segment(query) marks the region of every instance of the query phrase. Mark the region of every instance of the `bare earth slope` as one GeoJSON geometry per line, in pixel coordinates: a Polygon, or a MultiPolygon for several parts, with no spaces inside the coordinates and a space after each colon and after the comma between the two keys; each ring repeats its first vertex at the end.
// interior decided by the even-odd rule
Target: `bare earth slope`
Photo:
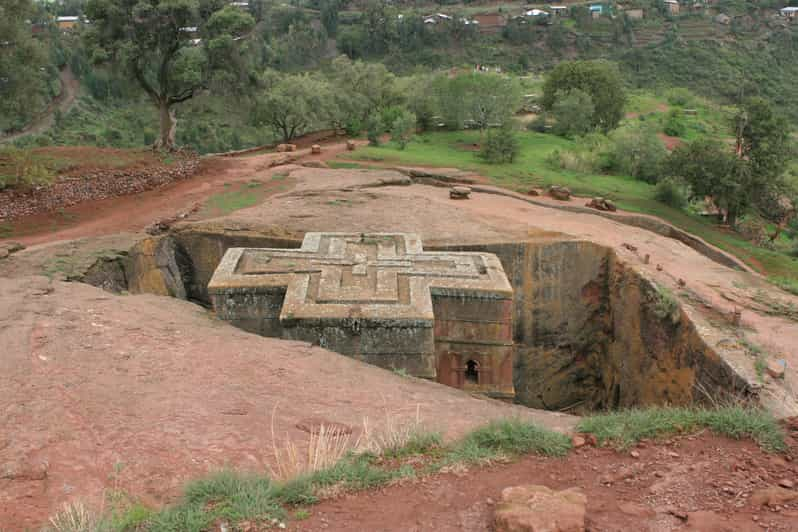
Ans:
{"type": "MultiPolygon", "coordinates": [[[[113,295],[87,285],[52,281],[38,275],[45,271],[57,279],[89,267],[104,249],[124,250],[148,236],[139,232],[151,220],[118,212],[110,230],[98,217],[84,234],[79,227],[60,235],[66,239],[131,230],[129,234],[90,239],[35,245],[0,262],[0,450],[0,523],[5,531],[37,526],[65,500],[86,499],[98,505],[105,489],[117,487],[154,505],[170,500],[186,480],[225,466],[263,471],[272,457],[271,417],[276,405],[275,426],[278,436],[307,437],[295,425],[310,417],[359,427],[364,417],[377,422],[387,415],[413,417],[419,407],[423,420],[453,438],[492,418],[523,414],[557,430],[569,430],[575,419],[474,398],[455,390],[395,375],[309,345],[253,336],[217,321],[198,305],[154,295],[113,295]]],[[[788,362],[784,383],[762,377],[762,401],[777,414],[787,416],[798,412],[794,383],[798,377],[798,299],[768,285],[760,276],[724,267],[677,240],[591,214],[568,212],[493,194],[473,193],[471,201],[451,201],[447,189],[411,183],[394,172],[365,173],[280,167],[281,172],[292,170],[285,189],[256,206],[222,218],[182,224],[178,231],[217,231],[234,239],[244,235],[276,235],[297,240],[305,231],[414,231],[429,245],[451,245],[553,238],[591,241],[612,249],[625,264],[675,293],[707,344],[751,382],[758,382],[754,360],[741,346],[741,336],[788,362]],[[731,328],[724,316],[742,308],[742,327],[731,328]]],[[[238,167],[227,169],[231,180],[244,181],[251,171],[266,176],[267,156],[254,156],[238,167]]],[[[155,200],[158,216],[170,208],[167,194],[155,200]]],[[[208,177],[207,187],[221,186],[224,176],[208,177]]],[[[190,194],[207,197],[205,190],[188,190],[190,194]]]]}
{"type": "Polygon", "coordinates": [[[119,297],[79,283],[50,283],[46,278],[0,279],[0,412],[0,522],[5,532],[40,525],[62,502],[80,498],[99,508],[105,489],[118,488],[157,506],[178,494],[184,482],[223,467],[264,472],[272,458],[271,413],[279,440],[286,434],[300,442],[308,437],[295,426],[311,418],[346,424],[357,431],[366,417],[377,426],[390,416],[397,420],[415,418],[418,409],[423,422],[453,438],[494,418],[519,415],[564,432],[572,427],[575,417],[535,411],[469,395],[441,385],[403,377],[303,343],[281,341],[248,334],[216,320],[201,307],[179,300],[148,295],[119,297]]]}

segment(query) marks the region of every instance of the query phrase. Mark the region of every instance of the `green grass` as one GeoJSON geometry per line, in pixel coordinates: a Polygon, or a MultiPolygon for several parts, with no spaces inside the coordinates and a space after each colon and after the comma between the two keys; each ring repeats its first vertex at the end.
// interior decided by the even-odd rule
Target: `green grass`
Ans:
{"type": "Polygon", "coordinates": [[[263,190],[263,183],[255,180],[235,186],[229,183],[224,184],[226,191],[212,195],[208,199],[203,207],[201,214],[219,216],[226,215],[239,210],[257,205],[264,197],[263,190]]]}
{"type": "MultiPolygon", "coordinates": [[[[480,465],[497,460],[506,460],[533,453],[544,456],[559,457],[566,455],[571,448],[570,437],[519,419],[506,419],[493,422],[472,432],[458,442],[445,447],[438,433],[419,432],[409,439],[405,445],[384,454],[390,461],[368,454],[349,454],[331,468],[283,482],[274,482],[267,475],[241,473],[225,470],[188,484],[178,502],[156,512],[125,500],[120,510],[115,509],[100,520],[104,531],[128,532],[133,529],[151,532],[201,532],[222,520],[234,527],[245,520],[270,528],[278,528],[289,519],[302,520],[310,515],[307,507],[317,503],[324,493],[353,492],[383,486],[398,479],[415,477],[417,471],[402,458],[422,455],[435,460],[425,471],[434,472],[445,466],[459,463],[480,465]]],[[[684,408],[655,408],[631,410],[587,417],[580,422],[576,430],[595,434],[600,441],[627,447],[642,439],[694,432],[704,428],[735,439],[750,437],[767,451],[783,451],[785,447],[783,431],[771,416],[760,410],[738,406],[711,410],[684,408]]]]}
{"type": "Polygon", "coordinates": [[[522,153],[512,164],[491,165],[481,162],[474,152],[463,149],[463,145],[479,142],[479,133],[471,131],[428,133],[420,136],[403,151],[390,143],[377,147],[365,147],[345,156],[363,161],[378,160],[401,165],[419,165],[439,167],[455,167],[473,171],[490,178],[496,185],[518,191],[555,184],[567,186],[577,195],[606,197],[614,200],[619,207],[630,212],[654,215],[736,256],[753,268],[767,275],[798,282],[798,260],[782,252],[761,248],[731,232],[723,230],[704,218],[668,206],[654,199],[655,186],[627,176],[593,174],[553,168],[545,159],[555,150],[567,151],[578,147],[575,142],[552,135],[529,132],[518,133],[522,153]]]}
{"type": "Polygon", "coordinates": [[[607,442],[626,449],[640,440],[694,432],[703,428],[707,428],[718,434],[735,439],[750,437],[766,451],[776,452],[785,450],[784,433],[775,419],[768,413],[761,409],[742,406],[732,406],[706,410],[695,408],[668,408],[656,407],[644,409],[635,409],[589,416],[582,419],[577,427],[577,431],[594,434],[601,443],[607,442]]]}
{"type": "Polygon", "coordinates": [[[488,460],[511,457],[532,453],[547,456],[564,456],[571,448],[570,438],[562,434],[541,428],[536,425],[517,419],[506,419],[492,423],[471,433],[448,452],[444,459],[444,463],[478,463],[488,460]]]}
{"type": "Polygon", "coordinates": [[[443,448],[443,439],[441,434],[437,432],[423,431],[414,431],[404,445],[398,448],[386,449],[382,454],[387,458],[404,458],[409,456],[422,455],[427,455],[437,453],[443,448]]]}

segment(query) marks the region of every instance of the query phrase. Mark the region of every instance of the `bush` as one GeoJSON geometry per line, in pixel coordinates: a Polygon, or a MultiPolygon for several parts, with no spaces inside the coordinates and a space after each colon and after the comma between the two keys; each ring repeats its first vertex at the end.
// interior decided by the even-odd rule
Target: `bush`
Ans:
{"type": "Polygon", "coordinates": [[[507,125],[501,128],[489,130],[486,135],[480,151],[479,156],[486,161],[493,164],[512,163],[517,156],[520,150],[520,145],[512,125],[507,125]]]}
{"type": "Polygon", "coordinates": [[[370,115],[366,121],[367,132],[367,136],[370,146],[380,146],[380,137],[384,131],[384,126],[378,115],[370,115]]]}
{"type": "Polygon", "coordinates": [[[55,176],[53,171],[29,149],[5,148],[0,150],[0,190],[13,187],[22,188],[44,185],[51,183],[55,176]]]}
{"type": "Polygon", "coordinates": [[[691,92],[687,89],[683,88],[673,88],[667,92],[667,100],[670,105],[682,107],[686,107],[690,105],[693,101],[693,96],[691,92]]]}
{"type": "Polygon", "coordinates": [[[681,137],[685,135],[687,128],[681,111],[677,110],[671,110],[666,116],[666,117],[663,129],[665,134],[675,137],[681,137]]]}
{"type": "Polygon", "coordinates": [[[663,164],[668,155],[667,150],[652,128],[642,124],[638,124],[617,130],[611,135],[612,145],[610,152],[610,167],[620,173],[632,176],[652,184],[657,181],[662,170],[663,164]]]}
{"type": "Polygon", "coordinates": [[[403,151],[412,138],[415,132],[417,122],[416,115],[408,111],[403,110],[394,120],[392,123],[390,132],[392,140],[398,144],[401,150],[403,151]]]}
{"type": "Polygon", "coordinates": [[[545,133],[547,130],[547,117],[546,113],[542,112],[536,116],[534,120],[530,121],[526,126],[527,130],[541,133],[545,133]]]}
{"type": "Polygon", "coordinates": [[[673,179],[669,178],[658,181],[654,195],[655,199],[673,208],[682,209],[687,205],[687,195],[684,186],[673,179]]]}

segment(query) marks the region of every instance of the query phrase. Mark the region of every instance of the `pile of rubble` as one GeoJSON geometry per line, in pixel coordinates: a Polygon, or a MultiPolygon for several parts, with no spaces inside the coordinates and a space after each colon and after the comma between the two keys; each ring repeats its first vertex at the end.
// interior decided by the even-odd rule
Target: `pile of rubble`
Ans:
{"type": "Polygon", "coordinates": [[[199,165],[199,158],[191,154],[170,165],[159,165],[146,168],[126,169],[112,169],[89,172],[83,175],[71,177],[59,176],[52,185],[44,186],[25,191],[7,190],[0,192],[0,221],[12,220],[25,216],[54,211],[83,202],[140,193],[191,177],[196,171],[199,165]]]}

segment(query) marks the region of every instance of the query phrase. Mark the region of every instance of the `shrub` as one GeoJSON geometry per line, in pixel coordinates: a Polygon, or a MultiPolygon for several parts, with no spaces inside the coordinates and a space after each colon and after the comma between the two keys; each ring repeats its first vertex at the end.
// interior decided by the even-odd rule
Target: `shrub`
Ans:
{"type": "Polygon", "coordinates": [[[663,129],[665,134],[676,137],[682,137],[686,133],[687,127],[681,111],[677,110],[672,110],[667,113],[663,129]]]}
{"type": "Polygon", "coordinates": [[[629,175],[647,182],[652,183],[657,181],[661,173],[663,164],[668,154],[667,150],[652,128],[642,124],[638,124],[617,130],[611,135],[612,145],[610,152],[610,162],[611,168],[623,174],[629,175]]]}
{"type": "Polygon", "coordinates": [[[11,187],[24,188],[49,184],[55,177],[54,173],[31,149],[5,148],[0,151],[0,190],[11,187]]]}
{"type": "Polygon", "coordinates": [[[417,122],[416,115],[408,111],[403,111],[393,120],[390,132],[392,140],[398,144],[401,150],[403,151],[412,138],[415,132],[417,122]]]}
{"type": "Polygon", "coordinates": [[[685,192],[685,187],[674,179],[670,178],[658,181],[654,195],[655,199],[673,208],[682,209],[687,205],[687,195],[685,192]]]}
{"type": "Polygon", "coordinates": [[[545,133],[547,130],[547,115],[543,112],[542,112],[536,116],[534,120],[530,121],[526,126],[527,130],[541,133],[545,133]]]}
{"type": "Polygon", "coordinates": [[[667,96],[667,100],[670,105],[684,107],[689,106],[693,101],[693,96],[691,92],[687,89],[683,88],[673,88],[668,91],[667,96]]]}
{"type": "Polygon", "coordinates": [[[489,130],[484,139],[479,155],[483,159],[487,162],[495,164],[508,163],[512,163],[517,156],[520,150],[520,145],[512,125],[509,124],[501,128],[489,130]]]}
{"type": "Polygon", "coordinates": [[[380,146],[380,137],[384,131],[384,127],[380,118],[376,115],[370,115],[366,122],[367,132],[367,136],[370,146],[380,146]]]}

